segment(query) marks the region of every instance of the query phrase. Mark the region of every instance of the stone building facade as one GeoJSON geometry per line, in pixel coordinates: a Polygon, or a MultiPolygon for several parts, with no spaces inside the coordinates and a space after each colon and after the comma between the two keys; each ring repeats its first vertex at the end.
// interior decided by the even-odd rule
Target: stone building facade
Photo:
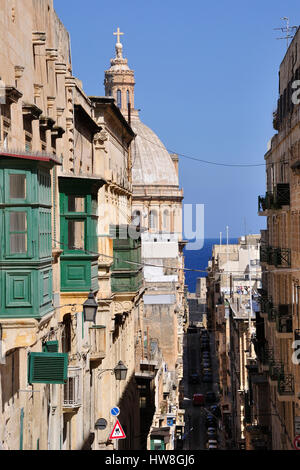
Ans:
{"type": "Polygon", "coordinates": [[[20,0],[14,3],[4,0],[1,6],[0,66],[2,85],[0,125],[0,224],[2,233],[0,249],[0,332],[1,336],[0,387],[0,446],[4,449],[78,450],[87,449],[139,448],[139,394],[135,377],[136,316],[142,315],[143,280],[141,273],[141,240],[130,241],[128,234],[132,210],[132,198],[130,146],[135,134],[112,99],[86,96],[80,81],[72,75],[69,35],[54,11],[52,0],[20,0]],[[127,437],[119,444],[108,439],[114,423],[108,411],[114,406],[120,406],[120,421],[127,437]],[[95,322],[87,321],[83,314],[83,305],[90,294],[96,304],[95,322]],[[125,366],[128,374],[124,380],[117,380],[115,369],[120,360],[125,366]],[[96,424],[101,417],[107,420],[107,429],[99,430],[96,424]]]}
{"type": "Polygon", "coordinates": [[[179,389],[182,388],[183,366],[182,362],[184,329],[187,321],[187,308],[184,287],[184,267],[183,250],[185,243],[182,239],[182,205],[183,193],[179,187],[178,156],[169,154],[164,145],[153,131],[140,120],[139,113],[134,104],[134,72],[129,68],[127,59],[123,57],[123,47],[120,41],[120,32],[118,28],[115,58],[111,60],[111,66],[105,73],[105,96],[112,96],[136,135],[131,147],[132,187],[132,222],[141,233],[142,249],[142,259],[145,264],[144,269],[145,292],[143,296],[143,315],[137,318],[136,328],[137,342],[136,351],[137,377],[140,389],[145,391],[150,408],[154,412],[154,416],[145,409],[141,409],[141,419],[148,431],[148,438],[147,448],[161,448],[172,449],[176,444],[176,439],[183,430],[183,412],[179,405],[179,389]]]}
{"type": "Polygon", "coordinates": [[[295,422],[300,419],[299,404],[299,367],[297,359],[293,360],[294,346],[293,342],[298,340],[299,324],[299,268],[300,264],[299,227],[299,210],[300,206],[299,183],[299,117],[298,82],[300,75],[300,60],[297,52],[300,40],[300,33],[298,29],[286,53],[279,70],[279,96],[277,109],[273,114],[273,127],[277,132],[270,141],[265,155],[266,167],[266,193],[259,197],[259,215],[267,217],[267,230],[262,231],[261,261],[264,268],[263,275],[262,308],[260,327],[260,334],[257,340],[260,362],[260,369],[267,375],[268,385],[265,390],[270,404],[270,413],[265,424],[272,436],[272,449],[277,450],[293,449],[293,442],[295,435],[295,422]]]}
{"type": "Polygon", "coordinates": [[[261,286],[261,269],[259,260],[260,248],[260,235],[247,235],[240,238],[238,244],[220,245],[214,245],[211,260],[208,267],[207,288],[207,298],[208,328],[214,331],[216,354],[219,360],[220,400],[222,419],[223,442],[227,449],[244,449],[246,445],[247,425],[249,421],[249,410],[253,395],[251,374],[255,365],[257,369],[254,341],[256,334],[256,316],[259,309],[258,299],[261,286]]]}

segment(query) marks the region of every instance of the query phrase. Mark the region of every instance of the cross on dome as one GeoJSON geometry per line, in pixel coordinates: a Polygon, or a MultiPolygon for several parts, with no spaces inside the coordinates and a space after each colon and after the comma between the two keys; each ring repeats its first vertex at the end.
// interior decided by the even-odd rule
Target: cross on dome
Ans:
{"type": "Polygon", "coordinates": [[[117,36],[117,43],[120,43],[120,36],[125,34],[122,32],[120,32],[119,26],[117,29],[117,32],[115,32],[112,34],[117,36]]]}

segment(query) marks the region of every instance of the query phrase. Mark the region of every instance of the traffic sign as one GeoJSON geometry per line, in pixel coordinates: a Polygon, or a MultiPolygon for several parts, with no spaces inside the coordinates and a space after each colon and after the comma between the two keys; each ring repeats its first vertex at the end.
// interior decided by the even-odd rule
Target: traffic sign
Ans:
{"type": "Polygon", "coordinates": [[[101,430],[102,430],[106,429],[107,425],[107,421],[105,419],[101,418],[100,420],[99,418],[95,424],[95,428],[101,430]]]}
{"type": "Polygon", "coordinates": [[[113,407],[115,408],[112,408],[110,412],[112,416],[118,416],[120,413],[120,409],[117,407],[113,407]]]}
{"type": "Polygon", "coordinates": [[[117,420],[111,433],[109,439],[125,439],[126,437],[126,436],[123,430],[119,421],[120,420],[117,420]]]}
{"type": "Polygon", "coordinates": [[[294,438],[293,445],[294,443],[294,447],[296,450],[300,450],[300,435],[298,435],[294,438]]]}

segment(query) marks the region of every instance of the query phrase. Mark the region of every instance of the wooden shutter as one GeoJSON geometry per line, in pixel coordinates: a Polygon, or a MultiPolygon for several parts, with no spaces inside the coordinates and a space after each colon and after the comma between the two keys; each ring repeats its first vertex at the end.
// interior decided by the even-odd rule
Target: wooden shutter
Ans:
{"type": "Polygon", "coordinates": [[[67,379],[68,365],[68,354],[43,352],[44,353],[30,353],[28,357],[28,384],[37,383],[45,383],[62,384],[66,383],[67,379]]]}

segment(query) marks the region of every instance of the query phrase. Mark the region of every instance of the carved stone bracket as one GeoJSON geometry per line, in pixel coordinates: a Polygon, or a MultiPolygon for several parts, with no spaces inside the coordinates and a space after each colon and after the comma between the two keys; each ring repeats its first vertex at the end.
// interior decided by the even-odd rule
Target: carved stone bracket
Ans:
{"type": "Polygon", "coordinates": [[[131,311],[133,307],[133,303],[130,301],[126,301],[122,302],[115,302],[114,305],[114,314],[117,315],[122,315],[126,312],[130,312],[131,311]]]}
{"type": "Polygon", "coordinates": [[[106,154],[108,152],[106,148],[106,144],[105,144],[108,140],[108,134],[105,130],[101,130],[101,131],[95,134],[94,139],[95,148],[100,150],[104,150],[106,154]]]}

